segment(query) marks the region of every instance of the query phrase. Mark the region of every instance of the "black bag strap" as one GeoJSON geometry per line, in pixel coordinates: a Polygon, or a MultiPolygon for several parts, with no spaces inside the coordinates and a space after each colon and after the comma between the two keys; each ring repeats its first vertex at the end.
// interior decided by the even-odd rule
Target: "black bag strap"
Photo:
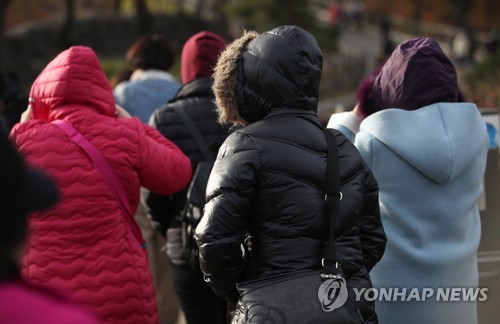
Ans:
{"type": "Polygon", "coordinates": [[[189,131],[192,137],[195,141],[200,150],[207,160],[211,157],[207,155],[209,147],[201,133],[190,116],[185,112],[184,108],[177,106],[173,106],[173,110],[177,113],[181,120],[189,131]]]}
{"type": "Polygon", "coordinates": [[[338,212],[340,201],[342,198],[342,194],[340,190],[340,179],[339,162],[337,150],[336,136],[333,129],[325,129],[324,132],[326,136],[328,149],[327,158],[327,171],[325,203],[325,213],[330,227],[328,244],[324,255],[322,276],[335,275],[342,274],[342,270],[337,260],[337,255],[335,246],[334,227],[338,212]]]}

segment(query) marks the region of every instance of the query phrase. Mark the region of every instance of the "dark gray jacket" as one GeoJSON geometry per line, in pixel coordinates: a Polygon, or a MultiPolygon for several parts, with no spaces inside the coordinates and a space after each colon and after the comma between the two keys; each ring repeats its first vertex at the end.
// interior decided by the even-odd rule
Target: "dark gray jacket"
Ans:
{"type": "MultiPolygon", "coordinates": [[[[217,123],[217,114],[211,89],[212,78],[198,78],[187,84],[183,85],[175,97],[164,106],[154,112],[149,123],[167,138],[177,145],[189,158],[194,172],[198,163],[203,159],[203,155],[188,129],[174,110],[174,107],[181,107],[191,117],[211,149],[216,152],[227,136],[227,127],[223,127],[217,123]]],[[[174,195],[168,197],[145,191],[143,194],[148,212],[154,220],[157,230],[165,235],[168,228],[180,228],[178,217],[186,202],[187,187],[174,195]]],[[[168,249],[167,253],[173,263],[178,264],[184,263],[183,257],[180,250],[180,237],[178,232],[176,236],[167,237],[167,241],[170,245],[179,247],[179,249],[168,249]]]]}

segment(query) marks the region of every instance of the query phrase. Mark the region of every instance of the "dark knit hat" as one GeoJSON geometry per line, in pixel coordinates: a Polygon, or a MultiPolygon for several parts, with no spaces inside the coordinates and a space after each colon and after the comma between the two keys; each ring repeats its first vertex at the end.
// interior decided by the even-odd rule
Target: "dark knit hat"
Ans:
{"type": "Polygon", "coordinates": [[[390,108],[396,108],[408,110],[413,110],[440,102],[459,102],[463,100],[458,84],[456,72],[452,63],[435,40],[427,37],[421,37],[409,40],[397,46],[384,65],[361,82],[357,89],[358,112],[362,118],[366,117],[378,111],[390,108]]]}
{"type": "Polygon", "coordinates": [[[58,201],[59,195],[57,188],[52,180],[41,172],[33,168],[26,165],[22,157],[17,151],[8,138],[7,128],[0,117],[0,245],[3,247],[12,247],[24,240],[27,228],[26,229],[27,216],[30,212],[39,211],[51,207],[58,201]]]}
{"type": "Polygon", "coordinates": [[[183,46],[181,57],[181,75],[183,83],[185,84],[197,78],[205,77],[209,77],[213,74],[213,70],[217,62],[218,57],[225,48],[227,44],[225,40],[219,35],[206,31],[202,31],[190,37],[183,46]]]}

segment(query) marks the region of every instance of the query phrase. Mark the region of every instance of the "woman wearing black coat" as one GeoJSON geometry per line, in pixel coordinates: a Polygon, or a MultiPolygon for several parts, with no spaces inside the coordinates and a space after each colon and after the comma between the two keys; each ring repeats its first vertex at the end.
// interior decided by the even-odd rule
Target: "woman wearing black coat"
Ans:
{"type": "MultiPolygon", "coordinates": [[[[181,109],[191,118],[194,124],[209,147],[208,151],[214,155],[227,136],[229,129],[217,123],[217,116],[212,89],[213,80],[211,76],[218,57],[227,44],[221,36],[207,31],[201,31],[191,36],[184,44],[181,57],[181,76],[184,83],[173,99],[155,111],[150,120],[150,124],[178,146],[190,159],[194,174],[199,162],[204,161],[204,152],[201,151],[187,126],[183,122],[176,109],[181,109]]],[[[152,192],[143,191],[143,196],[147,210],[155,222],[156,227],[166,238],[166,252],[171,263],[173,276],[173,285],[188,324],[207,323],[215,324],[226,323],[226,313],[227,305],[225,301],[215,295],[210,288],[203,280],[203,275],[198,267],[194,267],[182,244],[182,226],[180,221],[185,206],[188,187],[171,196],[162,196],[152,192]]],[[[193,237],[191,246],[196,246],[193,237]]]]}
{"type": "MultiPolygon", "coordinates": [[[[217,294],[233,304],[237,304],[238,296],[235,283],[269,277],[305,269],[319,269],[328,237],[328,222],[323,211],[326,182],[327,145],[325,135],[317,116],[318,95],[322,66],[321,50],[311,34],[296,26],[283,26],[261,34],[249,31],[228,46],[219,59],[214,74],[214,90],[220,121],[245,126],[230,135],[221,147],[208,184],[204,215],[195,233],[200,250],[200,264],[206,280],[217,294]]],[[[342,199],[334,230],[338,258],[350,287],[371,288],[369,271],[382,258],[386,241],[379,212],[377,183],[355,148],[343,135],[337,133],[342,199]]],[[[367,323],[377,323],[373,303],[362,299],[357,305],[367,323]]]]}

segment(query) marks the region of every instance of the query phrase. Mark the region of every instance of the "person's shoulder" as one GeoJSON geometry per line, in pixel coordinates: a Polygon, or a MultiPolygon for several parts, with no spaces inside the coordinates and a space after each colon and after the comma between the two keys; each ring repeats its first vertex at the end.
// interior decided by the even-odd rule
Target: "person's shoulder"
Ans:
{"type": "Polygon", "coordinates": [[[247,127],[237,127],[230,130],[228,135],[222,146],[229,151],[235,151],[241,148],[251,146],[255,146],[254,136],[250,128],[250,132],[247,125],[247,127]]]}
{"type": "Polygon", "coordinates": [[[15,125],[12,129],[10,133],[10,137],[16,142],[21,139],[27,137],[28,137],[34,132],[38,131],[43,126],[49,124],[45,121],[36,119],[35,120],[31,120],[24,122],[20,122],[16,124],[15,125]]]}
{"type": "Polygon", "coordinates": [[[354,144],[350,141],[348,137],[341,131],[337,129],[332,129],[334,128],[330,129],[327,130],[331,131],[335,136],[335,138],[338,148],[341,149],[346,146],[350,147],[351,148],[355,148],[354,144]]]}
{"type": "Polygon", "coordinates": [[[171,122],[171,117],[175,112],[173,107],[177,105],[174,101],[174,103],[168,103],[161,106],[154,111],[152,115],[150,121],[150,125],[152,119],[154,122],[155,128],[158,128],[158,126],[162,126],[167,125],[171,122]]]}
{"type": "Polygon", "coordinates": [[[168,115],[174,113],[174,107],[178,105],[180,103],[178,102],[169,102],[157,108],[156,109],[153,113],[154,116],[160,120],[164,118],[165,115],[168,115]]]}
{"type": "Polygon", "coordinates": [[[98,140],[98,141],[110,143],[111,142],[116,143],[116,145],[123,145],[126,143],[137,143],[139,137],[144,131],[145,124],[137,117],[118,118],[106,117],[99,117],[94,123],[86,122],[85,127],[80,129],[80,130],[84,136],[89,133],[93,134],[98,140]]]}
{"type": "Polygon", "coordinates": [[[119,83],[114,87],[113,92],[115,99],[119,102],[117,103],[123,104],[123,102],[130,91],[132,84],[130,81],[126,80],[119,83]]]}
{"type": "Polygon", "coordinates": [[[198,93],[190,94],[182,93],[179,95],[174,97],[167,103],[156,109],[153,114],[154,122],[158,125],[168,125],[171,123],[180,123],[180,117],[177,118],[177,114],[176,109],[181,109],[185,111],[193,121],[206,120],[210,119],[217,120],[217,110],[212,98],[209,93],[202,95],[198,93]]]}
{"type": "Polygon", "coordinates": [[[327,131],[329,131],[333,133],[335,137],[335,140],[339,156],[343,156],[350,159],[356,159],[354,160],[360,159],[359,154],[356,147],[355,146],[352,142],[342,131],[335,129],[331,128],[333,129],[327,129],[327,131]]]}
{"type": "Polygon", "coordinates": [[[145,125],[138,117],[131,117],[127,118],[120,118],[116,119],[111,123],[117,126],[123,131],[132,131],[134,132],[139,131],[139,132],[143,130],[145,125]]]}
{"type": "Polygon", "coordinates": [[[131,84],[132,83],[128,80],[126,80],[119,83],[115,86],[113,90],[116,94],[117,91],[119,93],[125,91],[131,84]]]}
{"type": "Polygon", "coordinates": [[[174,76],[169,73],[164,71],[154,70],[147,70],[142,73],[143,77],[139,79],[135,80],[135,84],[140,85],[147,85],[154,84],[159,87],[179,89],[182,85],[174,76]]]}
{"type": "Polygon", "coordinates": [[[176,89],[180,89],[182,87],[182,83],[174,78],[175,79],[169,80],[170,87],[171,86],[176,89]]]}
{"type": "Polygon", "coordinates": [[[0,307],[0,323],[16,323],[20,324],[29,323],[80,324],[94,324],[98,323],[97,319],[86,309],[60,292],[43,287],[36,286],[22,282],[13,281],[0,284],[0,299],[4,301],[0,307]]]}
{"type": "Polygon", "coordinates": [[[356,175],[364,174],[364,175],[368,174],[370,170],[369,170],[360,153],[358,149],[350,139],[340,131],[335,129],[331,129],[335,136],[336,143],[340,166],[341,180],[343,182],[353,179],[356,175]]]}

